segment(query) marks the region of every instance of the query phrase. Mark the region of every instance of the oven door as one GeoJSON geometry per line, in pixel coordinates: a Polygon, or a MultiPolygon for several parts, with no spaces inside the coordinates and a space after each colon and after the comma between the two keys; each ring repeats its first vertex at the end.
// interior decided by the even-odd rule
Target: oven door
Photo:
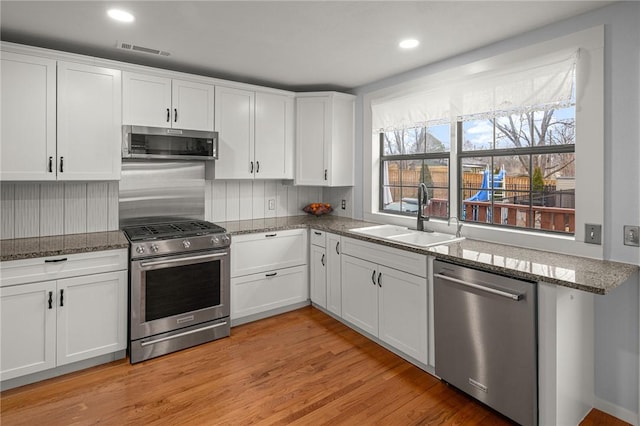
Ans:
{"type": "Polygon", "coordinates": [[[170,331],[229,316],[230,310],[230,272],[229,249],[135,260],[131,262],[131,308],[130,339],[134,340],[170,331]]]}

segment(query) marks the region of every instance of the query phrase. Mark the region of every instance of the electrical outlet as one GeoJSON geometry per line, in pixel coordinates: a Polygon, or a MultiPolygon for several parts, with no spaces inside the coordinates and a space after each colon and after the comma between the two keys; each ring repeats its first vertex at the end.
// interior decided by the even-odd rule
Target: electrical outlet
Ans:
{"type": "Polygon", "coordinates": [[[585,224],[585,234],[584,241],[585,243],[601,245],[601,225],[597,224],[585,224]]]}
{"type": "Polygon", "coordinates": [[[275,210],[275,199],[269,199],[268,202],[268,210],[275,210]]]}
{"type": "Polygon", "coordinates": [[[632,246],[636,246],[636,247],[640,246],[640,233],[639,235],[640,227],[638,226],[624,225],[623,230],[624,228],[624,245],[632,246]]]}
{"type": "Polygon", "coordinates": [[[346,201],[347,200],[343,199],[341,201],[341,206],[342,210],[345,210],[346,208],[346,201]]]}

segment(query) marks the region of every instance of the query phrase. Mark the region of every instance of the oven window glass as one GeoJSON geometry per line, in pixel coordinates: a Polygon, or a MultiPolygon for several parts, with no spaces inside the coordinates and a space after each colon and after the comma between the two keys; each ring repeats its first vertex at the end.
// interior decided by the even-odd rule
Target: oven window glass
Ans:
{"type": "Polygon", "coordinates": [[[152,136],[140,134],[131,134],[131,145],[130,149],[132,154],[158,155],[184,155],[208,157],[213,156],[213,139],[193,138],[181,137],[168,135],[164,136],[160,135],[154,135],[152,136]]]}
{"type": "Polygon", "coordinates": [[[145,321],[150,321],[190,312],[205,308],[219,306],[221,302],[220,269],[220,260],[211,262],[200,263],[148,271],[146,273],[145,306],[145,321]]]}

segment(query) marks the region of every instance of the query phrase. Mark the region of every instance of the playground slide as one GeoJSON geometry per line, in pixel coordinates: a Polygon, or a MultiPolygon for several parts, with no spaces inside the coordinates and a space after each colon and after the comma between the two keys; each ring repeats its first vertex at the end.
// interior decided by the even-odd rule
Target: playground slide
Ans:
{"type": "MultiPolygon", "coordinates": [[[[491,174],[489,170],[485,170],[483,173],[483,178],[481,186],[481,189],[474,195],[464,201],[489,201],[491,198],[491,186],[489,180],[491,174]]],[[[493,174],[493,190],[503,190],[503,183],[506,173],[502,168],[498,174],[493,174]]]]}

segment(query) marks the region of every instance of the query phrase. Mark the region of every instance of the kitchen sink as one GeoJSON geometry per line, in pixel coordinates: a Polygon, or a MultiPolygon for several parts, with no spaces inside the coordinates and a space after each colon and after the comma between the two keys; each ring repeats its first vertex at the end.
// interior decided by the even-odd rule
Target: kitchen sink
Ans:
{"type": "Polygon", "coordinates": [[[406,227],[391,225],[377,225],[368,227],[351,229],[349,231],[375,237],[381,238],[400,243],[410,244],[416,246],[427,247],[451,243],[464,240],[464,237],[457,237],[454,235],[436,232],[428,232],[413,230],[406,227]]]}
{"type": "Polygon", "coordinates": [[[378,225],[369,227],[349,229],[350,231],[367,235],[375,237],[385,238],[393,236],[405,234],[412,231],[408,229],[410,228],[400,226],[392,225],[378,225]]]}
{"type": "Polygon", "coordinates": [[[409,244],[426,247],[451,243],[463,240],[465,237],[457,237],[454,235],[434,232],[412,231],[409,233],[387,237],[388,239],[409,244]]]}

